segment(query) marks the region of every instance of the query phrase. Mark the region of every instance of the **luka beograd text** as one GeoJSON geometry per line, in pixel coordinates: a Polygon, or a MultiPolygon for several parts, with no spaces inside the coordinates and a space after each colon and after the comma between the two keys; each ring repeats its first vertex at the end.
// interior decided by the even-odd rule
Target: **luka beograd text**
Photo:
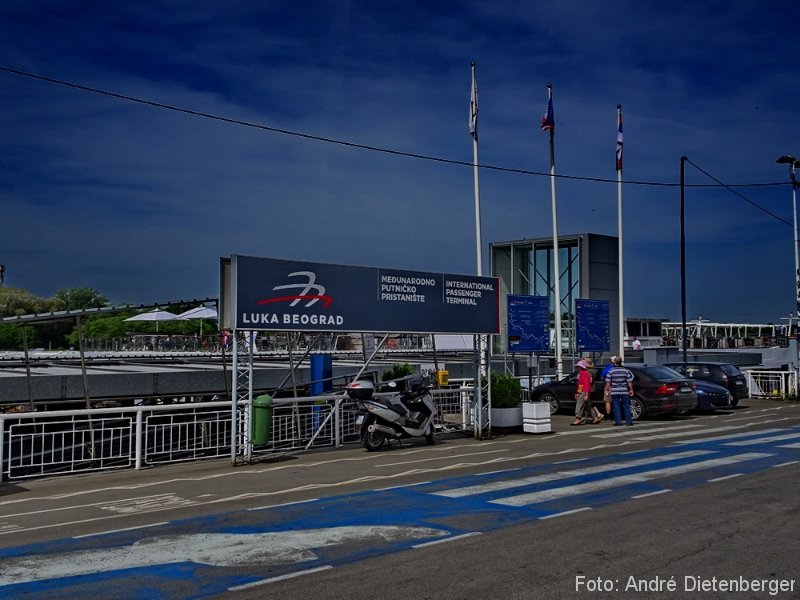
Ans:
{"type": "Polygon", "coordinates": [[[308,314],[300,313],[285,313],[281,314],[269,313],[250,313],[244,312],[242,315],[242,323],[246,325],[340,325],[344,324],[344,317],[340,315],[308,314]]]}
{"type": "MultiPolygon", "coordinates": [[[[426,302],[425,288],[432,288],[436,286],[436,280],[432,278],[418,277],[410,277],[391,275],[381,275],[380,300],[406,302],[426,302]]],[[[478,306],[477,300],[481,298],[484,291],[494,292],[494,286],[490,283],[447,279],[444,283],[444,304],[457,304],[478,306]]]]}

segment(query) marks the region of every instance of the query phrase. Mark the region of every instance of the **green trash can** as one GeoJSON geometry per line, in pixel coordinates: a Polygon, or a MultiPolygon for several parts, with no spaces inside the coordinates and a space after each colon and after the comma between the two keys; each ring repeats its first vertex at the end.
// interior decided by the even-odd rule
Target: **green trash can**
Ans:
{"type": "Polygon", "coordinates": [[[273,400],[270,395],[264,394],[253,399],[252,424],[252,441],[254,445],[265,445],[268,443],[270,434],[273,414],[273,400]]]}

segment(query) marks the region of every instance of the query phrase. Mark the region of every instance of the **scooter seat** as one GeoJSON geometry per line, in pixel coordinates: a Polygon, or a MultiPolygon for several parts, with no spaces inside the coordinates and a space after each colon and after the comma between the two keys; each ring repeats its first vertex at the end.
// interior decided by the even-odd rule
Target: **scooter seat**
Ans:
{"type": "Polygon", "coordinates": [[[403,404],[399,403],[392,402],[387,404],[388,408],[395,412],[401,416],[406,416],[407,412],[406,408],[403,404]]]}

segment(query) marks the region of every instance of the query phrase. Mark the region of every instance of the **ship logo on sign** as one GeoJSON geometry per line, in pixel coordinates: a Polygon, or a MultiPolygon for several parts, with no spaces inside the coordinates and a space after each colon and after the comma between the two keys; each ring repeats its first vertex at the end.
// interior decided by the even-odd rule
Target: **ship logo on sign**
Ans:
{"type": "Polygon", "coordinates": [[[290,302],[290,306],[293,307],[304,300],[308,301],[305,307],[310,307],[321,300],[323,308],[327,308],[333,302],[333,298],[325,294],[326,288],[316,282],[316,274],[311,271],[297,271],[288,274],[288,277],[305,277],[306,281],[281,285],[273,287],[273,291],[292,289],[296,289],[301,290],[299,294],[293,295],[286,295],[262,300],[258,302],[259,305],[283,302],[290,302]],[[318,293],[311,293],[313,291],[318,293]]]}

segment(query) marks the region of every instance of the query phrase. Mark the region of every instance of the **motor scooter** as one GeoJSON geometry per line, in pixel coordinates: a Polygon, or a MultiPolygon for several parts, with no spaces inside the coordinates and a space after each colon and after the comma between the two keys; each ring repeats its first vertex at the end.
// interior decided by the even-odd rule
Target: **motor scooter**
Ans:
{"type": "MultiPolygon", "coordinates": [[[[419,381],[408,381],[409,389],[401,391],[380,392],[376,394],[374,383],[369,380],[358,380],[346,385],[346,394],[357,402],[360,413],[357,422],[360,426],[361,444],[369,451],[379,450],[386,440],[397,440],[424,437],[429,445],[433,445],[435,441],[434,419],[436,411],[429,389],[419,381]]],[[[396,387],[396,382],[388,382],[387,387],[396,387]]]]}

